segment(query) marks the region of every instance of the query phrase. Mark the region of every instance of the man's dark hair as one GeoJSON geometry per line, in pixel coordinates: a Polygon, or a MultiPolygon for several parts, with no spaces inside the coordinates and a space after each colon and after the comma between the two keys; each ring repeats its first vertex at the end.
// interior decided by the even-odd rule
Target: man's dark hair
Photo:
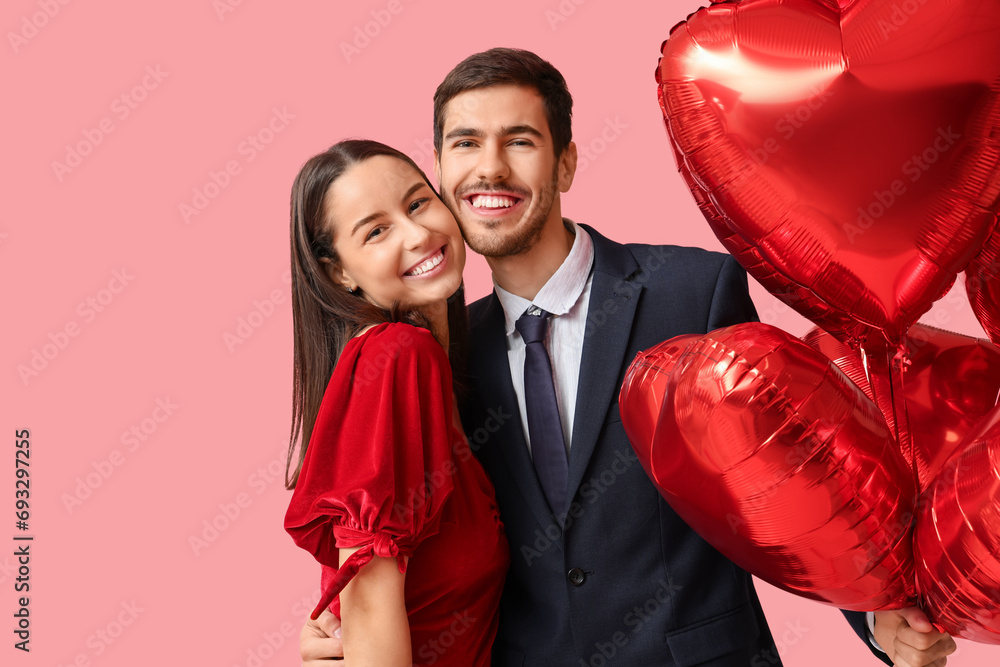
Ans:
{"type": "Polygon", "coordinates": [[[498,85],[515,85],[534,88],[541,96],[553,142],[554,156],[559,157],[572,139],[571,125],[572,99],[563,76],[555,67],[535,54],[526,50],[507,48],[494,48],[468,57],[451,70],[436,90],[434,97],[434,146],[440,155],[443,142],[444,109],[449,101],[463,92],[498,85]]]}

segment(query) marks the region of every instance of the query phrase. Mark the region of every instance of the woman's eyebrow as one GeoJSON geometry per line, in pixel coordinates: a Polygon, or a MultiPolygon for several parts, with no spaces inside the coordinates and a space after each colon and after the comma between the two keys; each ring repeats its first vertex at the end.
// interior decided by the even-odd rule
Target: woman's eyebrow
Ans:
{"type": "MultiPolygon", "coordinates": [[[[351,234],[352,236],[361,228],[373,220],[385,215],[385,211],[377,211],[356,222],[352,228],[351,234]]],[[[414,193],[427,184],[421,180],[411,185],[401,198],[402,202],[409,198],[414,193]]]]}

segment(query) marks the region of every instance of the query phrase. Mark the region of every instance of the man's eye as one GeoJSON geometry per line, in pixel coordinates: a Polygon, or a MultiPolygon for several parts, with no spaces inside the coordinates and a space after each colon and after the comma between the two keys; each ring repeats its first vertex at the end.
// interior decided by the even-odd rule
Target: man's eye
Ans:
{"type": "Polygon", "coordinates": [[[471,147],[473,146],[473,142],[467,140],[463,140],[456,143],[455,146],[457,148],[462,148],[471,147]]]}

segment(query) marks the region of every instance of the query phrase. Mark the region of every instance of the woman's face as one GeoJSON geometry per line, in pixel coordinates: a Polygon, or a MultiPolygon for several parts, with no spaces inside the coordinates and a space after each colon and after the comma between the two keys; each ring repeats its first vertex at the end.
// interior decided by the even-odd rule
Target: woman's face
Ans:
{"type": "Polygon", "coordinates": [[[375,156],[349,168],[330,187],[326,196],[326,219],[332,227],[334,247],[341,261],[331,273],[333,279],[348,288],[359,288],[369,301],[386,308],[397,302],[408,308],[420,309],[447,299],[460,287],[465,261],[465,246],[456,220],[416,169],[402,160],[388,156],[375,156]]]}

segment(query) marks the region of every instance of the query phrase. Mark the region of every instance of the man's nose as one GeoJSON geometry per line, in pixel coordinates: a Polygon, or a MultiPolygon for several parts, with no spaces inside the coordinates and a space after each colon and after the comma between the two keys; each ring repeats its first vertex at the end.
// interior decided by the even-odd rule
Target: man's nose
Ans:
{"type": "Polygon", "coordinates": [[[492,182],[505,180],[509,175],[509,166],[502,148],[498,145],[486,145],[480,153],[476,166],[476,176],[481,180],[492,182]]]}

